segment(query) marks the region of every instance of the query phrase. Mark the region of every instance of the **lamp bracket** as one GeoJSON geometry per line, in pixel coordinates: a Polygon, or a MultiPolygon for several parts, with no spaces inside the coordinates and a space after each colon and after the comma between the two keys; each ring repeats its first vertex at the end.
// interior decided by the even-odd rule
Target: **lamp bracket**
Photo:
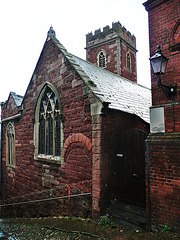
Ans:
{"type": "Polygon", "coordinates": [[[158,77],[157,82],[158,86],[161,88],[162,88],[163,91],[168,100],[173,100],[175,95],[176,95],[177,91],[177,83],[174,84],[176,85],[172,85],[172,83],[171,83],[168,85],[161,84],[161,80],[160,77],[158,77]]]}

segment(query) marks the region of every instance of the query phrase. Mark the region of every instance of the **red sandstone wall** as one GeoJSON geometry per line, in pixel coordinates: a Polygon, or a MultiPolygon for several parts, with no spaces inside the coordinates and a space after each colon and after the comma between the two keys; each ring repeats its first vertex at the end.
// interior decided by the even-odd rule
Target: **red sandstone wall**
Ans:
{"type": "Polygon", "coordinates": [[[116,39],[116,40],[103,44],[103,43],[99,46],[95,46],[92,48],[88,49],[86,54],[87,58],[87,62],[88,61],[97,65],[97,56],[100,50],[105,50],[107,54],[107,67],[106,69],[114,73],[124,77],[134,82],[137,82],[136,67],[136,57],[135,55],[127,45],[123,42],[122,45],[122,63],[121,60],[121,46],[120,39],[116,39]],[[130,72],[127,68],[126,63],[126,57],[128,51],[130,53],[131,61],[131,68],[130,72]]]}
{"type": "MultiPolygon", "coordinates": [[[[92,126],[90,114],[90,103],[88,95],[83,95],[83,83],[71,66],[64,58],[60,51],[50,39],[46,44],[27,90],[23,103],[23,109],[22,118],[14,123],[15,127],[15,138],[16,160],[15,168],[6,167],[6,142],[5,135],[7,123],[3,123],[2,142],[3,147],[2,158],[2,187],[3,185],[2,195],[3,199],[9,199],[14,202],[36,199],[40,199],[45,196],[60,196],[68,195],[72,193],[91,192],[92,174],[92,126]],[[34,128],[33,123],[35,102],[42,87],[47,80],[55,85],[59,92],[61,100],[64,118],[63,128],[64,136],[64,147],[63,151],[64,157],[64,162],[63,167],[57,164],[44,161],[39,161],[34,159],[34,145],[33,136],[34,128]],[[50,189],[53,189],[51,194],[50,189]]],[[[57,206],[61,206],[60,211],[62,215],[73,214],[69,206],[75,203],[69,199],[66,203],[56,202],[56,207],[49,214],[58,214],[57,206]]],[[[76,206],[75,213],[84,216],[88,214],[89,210],[85,211],[76,206]]],[[[85,209],[90,209],[90,199],[84,196],[84,201],[85,209]]],[[[8,104],[3,117],[10,116],[10,104],[8,104]]],[[[45,214],[37,211],[37,215],[41,215],[45,214]]],[[[23,214],[23,211],[19,209],[18,212],[23,214]]],[[[16,114],[13,110],[12,114],[16,114]]],[[[49,208],[45,207],[46,211],[49,208]]],[[[91,102],[93,101],[91,95],[91,102]]]]}
{"type": "Polygon", "coordinates": [[[135,53],[131,51],[131,50],[128,46],[123,43],[122,44],[122,61],[123,71],[122,75],[123,77],[128,79],[132,81],[137,83],[136,61],[136,57],[135,53]],[[126,56],[128,52],[130,53],[131,67],[130,71],[129,69],[128,71],[127,65],[127,61],[126,56]]]}
{"type": "Polygon", "coordinates": [[[116,54],[117,50],[117,45],[115,40],[108,44],[104,44],[100,46],[98,46],[88,50],[87,51],[86,56],[87,54],[87,61],[88,61],[96,65],[97,65],[97,56],[100,50],[105,50],[107,54],[107,67],[106,69],[112,72],[117,73],[117,67],[114,66],[117,66],[116,54]]]}
{"type": "Polygon", "coordinates": [[[6,104],[5,102],[1,107],[1,118],[3,119],[8,117],[14,115],[18,114],[18,110],[14,100],[11,94],[10,95],[6,104]]]}

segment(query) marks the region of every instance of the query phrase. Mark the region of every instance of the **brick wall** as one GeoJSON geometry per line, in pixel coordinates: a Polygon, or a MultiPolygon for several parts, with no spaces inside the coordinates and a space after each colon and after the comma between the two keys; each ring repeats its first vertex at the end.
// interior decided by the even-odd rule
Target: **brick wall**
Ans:
{"type": "Polygon", "coordinates": [[[150,179],[150,194],[149,199],[150,203],[149,206],[151,209],[151,223],[153,229],[161,229],[162,224],[167,224],[176,230],[178,230],[180,226],[179,224],[180,214],[180,204],[179,200],[180,188],[180,171],[179,156],[180,142],[180,138],[179,134],[165,134],[150,136],[148,140],[149,147],[150,179]]]}
{"type": "Polygon", "coordinates": [[[175,28],[178,26],[180,13],[180,4],[179,0],[171,0],[167,1],[160,0],[154,1],[148,1],[144,4],[149,15],[149,28],[150,50],[150,56],[154,55],[158,45],[160,45],[162,51],[165,56],[169,58],[167,68],[165,73],[162,77],[162,84],[168,85],[177,83],[177,93],[174,100],[174,103],[166,98],[161,88],[158,87],[156,82],[157,78],[152,72],[151,76],[152,86],[152,93],[153,107],[164,107],[165,133],[150,134],[148,138],[150,170],[150,179],[148,208],[150,208],[150,218],[152,229],[161,229],[163,224],[167,224],[176,229],[180,229],[180,203],[179,199],[180,189],[180,166],[179,162],[180,156],[180,130],[179,126],[180,120],[180,104],[179,106],[180,98],[180,49],[174,50],[172,46],[172,40],[174,32],[176,32],[176,38],[177,42],[179,38],[175,28]],[[173,103],[174,105],[174,111],[173,108],[173,103]]]}
{"type": "MultiPolygon", "coordinates": [[[[167,85],[171,82],[173,84],[180,81],[180,62],[179,53],[174,54],[169,50],[170,44],[170,40],[172,33],[173,29],[175,25],[179,19],[179,11],[180,5],[178,0],[169,0],[171,1],[166,1],[158,6],[153,8],[150,8],[148,12],[149,14],[149,29],[150,51],[150,56],[152,56],[156,53],[157,45],[160,45],[162,51],[165,56],[169,59],[165,74],[162,77],[162,83],[167,85]]],[[[157,105],[161,104],[170,103],[170,101],[166,99],[161,89],[157,85],[157,78],[153,73],[151,74],[153,95],[152,96],[153,105],[157,105]]],[[[180,102],[180,96],[178,93],[176,98],[176,102],[180,102]]],[[[178,91],[179,93],[179,84],[178,86],[178,91]]],[[[153,1],[156,2],[158,1],[153,1]]]]}

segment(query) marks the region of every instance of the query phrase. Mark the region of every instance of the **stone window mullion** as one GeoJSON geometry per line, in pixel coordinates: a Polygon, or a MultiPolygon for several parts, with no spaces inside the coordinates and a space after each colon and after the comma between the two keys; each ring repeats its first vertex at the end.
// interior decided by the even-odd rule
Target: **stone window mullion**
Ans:
{"type": "Polygon", "coordinates": [[[48,143],[47,154],[52,155],[53,155],[53,118],[51,114],[50,115],[48,118],[48,122],[47,120],[48,124],[48,128],[47,126],[48,130],[47,141],[48,143]]]}
{"type": "Polygon", "coordinates": [[[56,122],[54,114],[53,116],[53,154],[55,157],[56,153],[56,122]]]}
{"type": "Polygon", "coordinates": [[[48,124],[48,120],[46,116],[45,121],[45,154],[48,154],[48,145],[49,147],[48,138],[49,133],[48,124]]]}
{"type": "Polygon", "coordinates": [[[12,146],[13,148],[12,143],[12,134],[10,134],[10,163],[8,164],[12,164],[12,150],[13,152],[12,146]]]}

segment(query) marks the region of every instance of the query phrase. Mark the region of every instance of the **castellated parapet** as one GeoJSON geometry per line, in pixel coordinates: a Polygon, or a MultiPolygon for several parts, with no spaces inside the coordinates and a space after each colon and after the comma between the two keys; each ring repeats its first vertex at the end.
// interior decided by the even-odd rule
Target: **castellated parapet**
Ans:
{"type": "Polygon", "coordinates": [[[136,40],[135,36],[130,33],[125,27],[121,25],[119,21],[118,22],[112,23],[112,28],[108,27],[110,26],[106,26],[102,29],[104,30],[102,32],[101,29],[95,30],[94,35],[91,32],[86,35],[86,49],[90,48],[95,45],[101,44],[101,42],[103,42],[111,40],[116,38],[120,38],[133,48],[136,49],[136,40]]]}

